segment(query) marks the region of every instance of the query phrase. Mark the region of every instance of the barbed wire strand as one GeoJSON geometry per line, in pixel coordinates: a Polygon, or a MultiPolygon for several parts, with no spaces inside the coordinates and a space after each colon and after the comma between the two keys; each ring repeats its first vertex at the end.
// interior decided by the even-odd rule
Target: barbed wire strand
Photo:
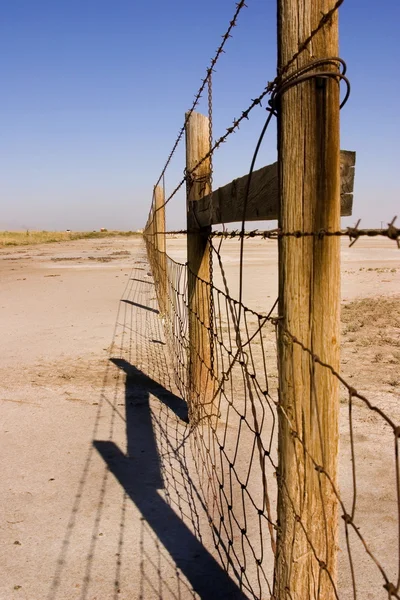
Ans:
{"type": "Polygon", "coordinates": [[[231,33],[237,22],[240,13],[243,8],[247,7],[245,0],[241,0],[236,3],[236,10],[232,18],[226,31],[222,36],[222,41],[210,63],[209,67],[206,70],[206,75],[195,95],[194,101],[186,115],[184,123],[178,133],[177,137],[159,177],[155,185],[159,184],[168,167],[185,131],[186,126],[190,119],[201,98],[210,76],[213,72],[216,65],[220,57],[224,52],[224,48],[228,40],[232,37],[231,33]]]}
{"type": "MultiPolygon", "coordinates": [[[[327,13],[323,14],[318,24],[306,39],[299,47],[297,51],[281,70],[275,79],[268,83],[260,94],[256,98],[252,100],[248,108],[244,110],[238,119],[234,119],[232,125],[226,129],[226,132],[218,138],[210,150],[182,179],[177,185],[162,205],[157,209],[159,210],[164,206],[168,204],[186,182],[186,177],[192,175],[204,161],[208,159],[227,139],[228,137],[236,131],[244,119],[248,119],[250,113],[255,107],[260,105],[265,96],[273,94],[273,93],[281,82],[283,75],[287,73],[290,67],[305,50],[313,39],[330,20],[333,15],[339,8],[343,4],[344,0],[337,0],[334,6],[327,13]]],[[[187,123],[187,118],[181,131],[179,139],[181,139],[187,123]]],[[[203,81],[204,85],[203,90],[207,82],[207,77],[203,81]]]]}

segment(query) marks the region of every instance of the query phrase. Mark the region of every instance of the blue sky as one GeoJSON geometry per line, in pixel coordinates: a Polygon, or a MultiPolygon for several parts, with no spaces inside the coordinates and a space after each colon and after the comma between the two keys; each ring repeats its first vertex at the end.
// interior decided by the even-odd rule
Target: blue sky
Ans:
{"type": "MultiPolygon", "coordinates": [[[[136,229],[145,224],[153,187],[207,66],[234,11],[233,0],[169,0],[2,0],[0,8],[0,228],[19,229],[23,228],[84,230],[101,228],[136,229]]],[[[343,224],[362,218],[363,226],[378,226],[400,212],[398,171],[400,163],[399,74],[399,42],[400,3],[396,0],[346,0],[340,11],[340,53],[347,63],[353,94],[342,112],[341,147],[357,151],[354,216],[343,224]]],[[[217,138],[276,74],[276,2],[271,0],[247,0],[248,8],[244,9],[214,75],[214,134],[217,138]]],[[[246,173],[266,112],[259,107],[215,156],[215,186],[246,173]]],[[[182,143],[166,175],[167,195],[182,177],[185,151],[182,143]]],[[[167,220],[169,229],[184,226],[184,197],[181,193],[168,205],[167,220]]],[[[273,125],[263,145],[258,167],[276,160],[276,131],[273,125]]],[[[207,111],[204,98],[198,110],[207,111]]]]}

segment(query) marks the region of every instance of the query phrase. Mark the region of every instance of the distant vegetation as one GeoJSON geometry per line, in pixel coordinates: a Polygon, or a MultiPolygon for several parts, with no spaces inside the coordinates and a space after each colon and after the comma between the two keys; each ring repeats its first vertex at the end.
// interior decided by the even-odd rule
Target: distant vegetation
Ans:
{"type": "Polygon", "coordinates": [[[11,246],[15,246],[35,244],[61,242],[82,239],[91,239],[96,238],[136,236],[141,235],[140,233],[131,231],[103,231],[81,232],[57,231],[50,232],[48,231],[0,231],[0,247],[11,246]]]}

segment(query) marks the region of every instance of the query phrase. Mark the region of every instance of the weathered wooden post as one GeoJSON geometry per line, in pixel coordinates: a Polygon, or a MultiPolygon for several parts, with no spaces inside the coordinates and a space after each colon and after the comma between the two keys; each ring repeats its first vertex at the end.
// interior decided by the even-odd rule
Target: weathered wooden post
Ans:
{"type": "MultiPolygon", "coordinates": [[[[280,409],[278,491],[278,532],[274,597],[278,600],[335,599],[337,548],[337,501],[327,477],[315,467],[314,460],[337,483],[339,397],[337,380],[330,371],[314,361],[292,336],[322,360],[338,370],[340,337],[340,246],[339,237],[282,237],[279,242],[279,298],[278,345],[280,378],[279,387],[280,409]]],[[[309,81],[297,84],[282,95],[278,112],[278,144],[280,200],[279,225],[283,232],[337,230],[340,224],[339,82],[331,78],[314,78],[309,81]]],[[[278,0],[278,74],[319,22],[322,15],[332,8],[332,0],[278,0]]],[[[338,17],[336,12],[289,69],[288,74],[314,60],[338,56],[338,17]]],[[[322,70],[335,70],[335,65],[322,65],[322,70]]]]}
{"type": "Polygon", "coordinates": [[[188,290],[189,318],[189,394],[190,399],[189,414],[191,420],[195,422],[203,416],[212,414],[213,408],[213,381],[211,376],[210,321],[210,310],[211,292],[209,284],[210,280],[210,248],[208,236],[211,231],[211,226],[198,227],[191,211],[191,205],[209,193],[210,189],[210,158],[205,160],[191,173],[196,164],[207,154],[210,148],[209,139],[209,118],[193,111],[186,123],[186,167],[188,175],[187,186],[187,231],[188,290]]]}
{"type": "Polygon", "coordinates": [[[147,241],[148,255],[151,268],[153,270],[154,247],[153,224],[153,214],[154,198],[153,200],[149,215],[147,230],[147,241]]]}
{"type": "Polygon", "coordinates": [[[156,284],[160,313],[165,314],[167,305],[166,300],[167,295],[166,288],[167,281],[166,260],[165,216],[164,191],[161,186],[156,186],[154,190],[154,234],[155,256],[157,279],[156,284]]]}
{"type": "Polygon", "coordinates": [[[147,219],[146,225],[143,232],[144,239],[146,247],[147,254],[150,261],[149,251],[150,252],[149,242],[150,224],[150,218],[151,208],[150,211],[149,215],[147,219]]]}

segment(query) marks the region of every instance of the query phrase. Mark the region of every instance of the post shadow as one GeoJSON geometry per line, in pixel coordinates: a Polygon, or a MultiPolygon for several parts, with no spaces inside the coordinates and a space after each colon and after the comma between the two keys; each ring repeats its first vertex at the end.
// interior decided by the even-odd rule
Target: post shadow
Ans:
{"type": "Polygon", "coordinates": [[[164,488],[158,451],[152,424],[149,397],[151,393],[177,414],[178,417],[187,422],[187,410],[186,403],[132,365],[123,359],[111,358],[112,362],[126,373],[125,396],[127,451],[126,456],[116,444],[110,441],[93,440],[93,444],[104,460],[111,471],[171,556],[177,566],[187,578],[193,589],[204,600],[224,599],[235,600],[244,600],[246,597],[236,584],[168,504],[164,500],[157,491],[164,488]]]}
{"type": "Polygon", "coordinates": [[[154,282],[151,280],[146,280],[133,277],[131,277],[130,280],[133,281],[139,282],[141,283],[145,283],[154,286],[154,282]]]}
{"type": "Polygon", "coordinates": [[[150,307],[133,301],[128,299],[122,299],[121,302],[123,302],[132,306],[143,309],[156,314],[159,314],[159,310],[150,307]]]}

